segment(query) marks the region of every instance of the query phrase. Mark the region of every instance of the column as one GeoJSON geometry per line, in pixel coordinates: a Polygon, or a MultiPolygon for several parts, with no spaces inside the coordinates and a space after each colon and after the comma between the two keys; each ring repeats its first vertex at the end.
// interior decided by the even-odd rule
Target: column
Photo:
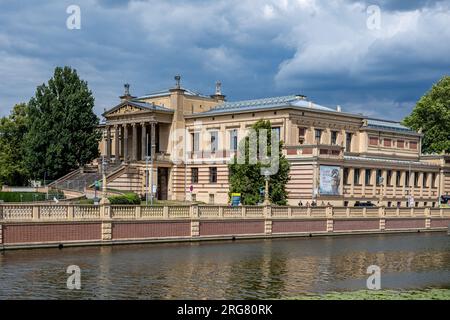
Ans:
{"type": "Polygon", "coordinates": [[[421,172],[420,171],[419,176],[418,184],[420,192],[420,197],[423,197],[423,193],[425,186],[423,182],[425,172],[421,172]]]}
{"type": "Polygon", "coordinates": [[[151,152],[150,152],[153,158],[154,158],[156,151],[156,122],[151,122],[151,130],[150,134],[151,148],[151,152]]]}
{"type": "Polygon", "coordinates": [[[111,126],[107,126],[106,131],[106,158],[108,161],[111,157],[111,126]]]}
{"type": "Polygon", "coordinates": [[[354,173],[355,169],[353,168],[349,168],[348,181],[348,182],[350,185],[350,196],[354,196],[354,173]]]}
{"type": "Polygon", "coordinates": [[[137,144],[137,123],[132,123],[132,160],[135,161],[137,160],[138,145],[137,144]]]}
{"type": "Polygon", "coordinates": [[[366,185],[365,180],[366,170],[365,168],[361,168],[360,171],[360,181],[362,197],[366,196],[365,195],[366,189],[366,185]]]}
{"type": "Polygon", "coordinates": [[[141,160],[145,160],[145,158],[147,155],[147,136],[146,123],[141,123],[142,130],[141,141],[141,160]]]}
{"type": "Polygon", "coordinates": [[[124,162],[128,162],[129,161],[128,148],[128,124],[124,124],[123,126],[124,130],[124,139],[123,137],[124,143],[124,148],[123,152],[124,158],[124,162]]]}
{"type": "Polygon", "coordinates": [[[116,125],[114,126],[115,130],[115,162],[118,163],[120,162],[120,130],[119,125],[116,125]]]}
{"type": "Polygon", "coordinates": [[[391,182],[393,193],[393,198],[396,198],[397,196],[396,191],[397,193],[397,170],[394,170],[393,168],[392,173],[391,182]]]}

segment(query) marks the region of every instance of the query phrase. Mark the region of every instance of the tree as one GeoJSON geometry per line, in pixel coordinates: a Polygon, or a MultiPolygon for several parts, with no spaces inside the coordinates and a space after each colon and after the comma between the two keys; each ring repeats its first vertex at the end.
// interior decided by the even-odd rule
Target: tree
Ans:
{"type": "Polygon", "coordinates": [[[9,117],[4,117],[0,119],[0,185],[4,184],[9,185],[23,185],[26,183],[28,175],[24,163],[24,138],[28,130],[28,108],[26,104],[22,103],[14,106],[14,107],[9,117]]]}
{"type": "Polygon", "coordinates": [[[99,121],[93,110],[94,106],[94,99],[91,92],[88,88],[87,82],[80,79],[76,71],[68,67],[57,67],[52,78],[47,83],[37,87],[35,95],[29,102],[29,109],[30,127],[26,137],[26,164],[29,171],[35,177],[42,177],[46,174],[49,179],[54,179],[66,174],[72,170],[88,163],[99,156],[98,143],[101,138],[101,133],[97,128],[99,121]]]}
{"type": "MultiPolygon", "coordinates": [[[[229,171],[230,193],[241,193],[241,202],[245,205],[254,205],[263,200],[260,194],[261,187],[264,190],[265,182],[265,178],[261,171],[266,166],[259,161],[255,164],[249,164],[250,155],[249,148],[250,139],[246,136],[240,143],[240,148],[241,152],[245,152],[245,164],[239,164],[236,155],[233,163],[229,165],[229,171]]],[[[290,165],[288,161],[282,153],[283,141],[280,141],[278,153],[279,159],[279,167],[277,173],[270,176],[269,189],[269,197],[272,203],[284,206],[287,202],[287,196],[286,185],[289,180],[289,175],[290,165]]],[[[260,133],[262,129],[267,129],[267,154],[271,157],[271,141],[272,129],[270,121],[260,120],[252,126],[256,133],[258,142],[257,146],[259,146],[259,140],[264,137],[260,133]]],[[[256,149],[257,155],[263,150],[256,149]]]]}
{"type": "Polygon", "coordinates": [[[440,153],[444,151],[450,153],[450,76],[445,76],[435,84],[417,103],[411,114],[404,119],[403,123],[410,128],[417,131],[421,130],[424,135],[422,142],[422,153],[440,153]]]}

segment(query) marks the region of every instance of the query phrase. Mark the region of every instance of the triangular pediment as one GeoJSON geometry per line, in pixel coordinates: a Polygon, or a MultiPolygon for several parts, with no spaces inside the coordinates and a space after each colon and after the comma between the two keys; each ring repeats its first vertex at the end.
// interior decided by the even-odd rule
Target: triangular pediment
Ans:
{"type": "Polygon", "coordinates": [[[145,111],[150,111],[146,108],[130,101],[125,101],[107,111],[102,115],[106,117],[111,116],[123,115],[128,114],[137,113],[145,111]]]}

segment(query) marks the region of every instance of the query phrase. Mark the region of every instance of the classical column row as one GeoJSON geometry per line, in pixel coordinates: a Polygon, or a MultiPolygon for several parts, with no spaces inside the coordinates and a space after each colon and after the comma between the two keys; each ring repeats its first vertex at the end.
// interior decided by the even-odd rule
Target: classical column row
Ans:
{"type": "Polygon", "coordinates": [[[122,157],[124,162],[133,161],[144,160],[147,155],[147,125],[150,124],[150,134],[148,143],[152,143],[152,148],[156,144],[155,139],[155,122],[142,122],[140,123],[122,124],[118,124],[106,127],[106,155],[107,159],[111,159],[112,155],[112,144],[111,131],[114,126],[114,140],[115,162],[119,163],[122,157]],[[139,143],[138,126],[141,126],[141,148],[139,154],[139,143]],[[131,125],[131,145],[129,145],[129,129],[131,125]]]}

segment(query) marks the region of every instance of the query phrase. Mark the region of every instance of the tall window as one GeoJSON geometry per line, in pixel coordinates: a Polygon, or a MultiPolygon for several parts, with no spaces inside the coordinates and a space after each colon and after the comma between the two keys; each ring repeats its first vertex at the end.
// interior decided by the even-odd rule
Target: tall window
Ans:
{"type": "Polygon", "coordinates": [[[382,170],[378,169],[377,168],[376,175],[376,184],[379,185],[381,184],[382,172],[382,170]]]}
{"type": "Polygon", "coordinates": [[[360,170],[359,168],[355,168],[354,171],[354,185],[358,185],[360,182],[360,170]]]}
{"type": "Polygon", "coordinates": [[[371,171],[370,169],[366,169],[365,172],[365,185],[370,185],[371,171]]]}
{"type": "Polygon", "coordinates": [[[324,130],[320,129],[315,129],[315,143],[320,144],[321,140],[322,132],[324,130]]]}
{"type": "Polygon", "coordinates": [[[414,175],[414,186],[416,187],[418,186],[419,178],[419,172],[415,172],[414,175]]]}
{"type": "Polygon", "coordinates": [[[432,173],[431,183],[431,187],[434,188],[436,185],[436,173],[432,173]]]}
{"type": "Polygon", "coordinates": [[[396,186],[400,186],[401,182],[401,172],[399,171],[397,171],[396,180],[396,186]]]}
{"type": "Polygon", "coordinates": [[[423,178],[422,185],[424,188],[427,187],[427,178],[428,174],[424,172],[423,174],[423,178]]]}
{"type": "Polygon", "coordinates": [[[272,130],[272,135],[277,135],[278,139],[279,142],[281,138],[281,134],[280,127],[273,127],[272,130]]]}
{"type": "Polygon", "coordinates": [[[195,132],[193,133],[192,134],[192,151],[195,152],[199,151],[200,134],[199,132],[195,132]]]}
{"type": "Polygon", "coordinates": [[[209,180],[210,183],[217,183],[217,167],[210,167],[209,170],[210,175],[209,180]]]}
{"type": "Polygon", "coordinates": [[[299,128],[299,144],[301,144],[301,145],[305,143],[305,141],[306,129],[304,128],[299,128]]]}
{"type": "Polygon", "coordinates": [[[198,183],[198,168],[191,168],[191,181],[194,185],[194,183],[198,183]]]}
{"type": "Polygon", "coordinates": [[[213,131],[211,132],[210,133],[210,138],[211,148],[211,152],[216,152],[218,148],[218,133],[217,131],[213,131]]]}
{"type": "Polygon", "coordinates": [[[236,151],[238,147],[238,133],[236,129],[234,129],[230,131],[230,147],[231,151],[236,151]]]}
{"type": "Polygon", "coordinates": [[[336,131],[331,131],[331,143],[332,145],[336,145],[337,143],[337,138],[338,132],[336,131]]]}
{"type": "Polygon", "coordinates": [[[392,172],[393,171],[389,170],[387,172],[387,178],[386,185],[391,186],[392,184],[392,172]]]}
{"type": "Polygon", "coordinates": [[[346,152],[351,152],[351,147],[353,134],[351,133],[346,133],[346,152]]]}
{"type": "Polygon", "coordinates": [[[405,175],[405,186],[408,187],[409,187],[410,175],[410,174],[408,171],[405,175]]]}

